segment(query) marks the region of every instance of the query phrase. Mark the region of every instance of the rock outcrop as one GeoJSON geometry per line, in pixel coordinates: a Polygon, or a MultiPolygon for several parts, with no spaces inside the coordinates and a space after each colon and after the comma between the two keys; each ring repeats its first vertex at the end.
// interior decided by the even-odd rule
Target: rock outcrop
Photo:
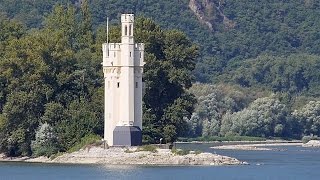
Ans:
{"type": "Polygon", "coordinates": [[[223,11],[223,0],[190,0],[189,3],[189,8],[192,10],[199,20],[201,22],[209,27],[209,29],[213,31],[213,30],[217,29],[216,26],[220,23],[222,23],[226,29],[230,29],[235,27],[236,23],[231,20],[226,16],[225,15],[223,11]]]}
{"type": "Polygon", "coordinates": [[[304,147],[320,147],[320,140],[311,140],[305,144],[301,145],[304,147]]]}

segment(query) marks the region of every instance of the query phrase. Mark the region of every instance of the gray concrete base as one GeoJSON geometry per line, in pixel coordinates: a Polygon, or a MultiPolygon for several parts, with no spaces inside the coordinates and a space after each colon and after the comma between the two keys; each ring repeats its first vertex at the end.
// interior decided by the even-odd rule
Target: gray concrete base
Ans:
{"type": "Polygon", "coordinates": [[[136,126],[116,126],[116,127],[113,132],[113,145],[116,146],[138,146],[142,145],[142,133],[140,128],[136,126]]]}

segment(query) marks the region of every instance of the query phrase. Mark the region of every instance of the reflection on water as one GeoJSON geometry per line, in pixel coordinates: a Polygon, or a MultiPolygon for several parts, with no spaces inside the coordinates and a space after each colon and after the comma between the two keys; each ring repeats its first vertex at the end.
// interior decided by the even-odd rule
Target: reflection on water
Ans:
{"type": "Polygon", "coordinates": [[[318,180],[320,176],[320,149],[314,148],[307,148],[290,146],[282,147],[275,147],[281,149],[288,149],[285,151],[246,151],[209,149],[213,144],[184,144],[179,146],[187,149],[198,150],[205,152],[215,152],[219,154],[235,157],[243,161],[247,161],[251,165],[239,166],[224,166],[220,167],[198,166],[191,166],[187,167],[177,166],[172,167],[166,166],[161,166],[157,167],[151,166],[121,166],[91,165],[63,165],[27,163],[0,163],[0,179],[29,180],[43,179],[47,180],[56,179],[75,179],[79,180],[96,179],[127,179],[131,180],[150,179],[173,179],[175,180],[182,179],[241,179],[245,180],[256,179],[268,180],[279,179],[283,180],[290,179],[295,179],[318,180]]]}
{"type": "Polygon", "coordinates": [[[132,171],[138,168],[137,166],[127,165],[101,165],[98,167],[107,169],[109,170],[118,171],[132,171]]]}

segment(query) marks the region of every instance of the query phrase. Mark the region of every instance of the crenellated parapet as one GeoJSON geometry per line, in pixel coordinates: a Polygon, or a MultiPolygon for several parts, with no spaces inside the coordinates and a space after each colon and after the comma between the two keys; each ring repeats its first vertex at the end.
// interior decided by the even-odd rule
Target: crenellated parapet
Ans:
{"type": "Polygon", "coordinates": [[[121,43],[109,43],[109,51],[121,51],[121,43]]]}

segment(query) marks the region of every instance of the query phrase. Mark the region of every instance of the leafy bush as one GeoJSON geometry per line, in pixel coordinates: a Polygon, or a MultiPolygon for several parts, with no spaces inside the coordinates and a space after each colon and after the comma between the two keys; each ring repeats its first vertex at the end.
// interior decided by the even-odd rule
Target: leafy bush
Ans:
{"type": "Polygon", "coordinates": [[[310,141],[311,140],[320,140],[320,137],[316,136],[312,136],[314,135],[310,136],[303,136],[302,141],[304,143],[306,143],[310,141]]]}
{"type": "Polygon", "coordinates": [[[49,124],[45,123],[40,125],[39,126],[36,132],[36,137],[35,141],[32,141],[31,146],[33,153],[34,156],[46,156],[48,157],[58,152],[59,148],[58,147],[57,137],[55,133],[54,134],[53,129],[49,124]]]}
{"type": "Polygon", "coordinates": [[[300,129],[301,130],[303,134],[308,135],[312,134],[316,135],[320,135],[320,101],[310,101],[310,102],[298,110],[296,110],[292,113],[293,117],[299,124],[301,126],[300,129]]]}

